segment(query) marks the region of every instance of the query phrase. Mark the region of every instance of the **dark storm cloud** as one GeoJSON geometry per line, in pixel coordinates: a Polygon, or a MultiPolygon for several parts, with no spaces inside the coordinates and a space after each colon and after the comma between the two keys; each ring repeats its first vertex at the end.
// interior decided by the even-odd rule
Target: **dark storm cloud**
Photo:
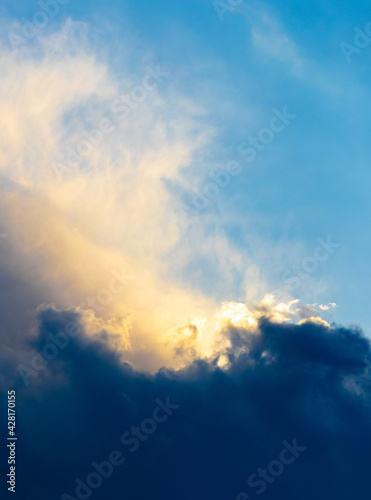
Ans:
{"type": "MultiPolygon", "coordinates": [[[[369,342],[356,330],[329,328],[309,323],[298,326],[271,323],[264,319],[255,335],[231,328],[225,333],[232,341],[227,353],[231,362],[229,368],[223,371],[211,362],[197,361],[181,372],[163,369],[154,376],[136,372],[129,365],[121,363],[117,354],[104,346],[104,342],[87,338],[82,331],[70,339],[68,345],[26,386],[19,375],[13,385],[17,390],[17,498],[28,500],[47,500],[65,498],[156,500],[239,500],[262,498],[267,500],[368,499],[370,492],[369,458],[371,450],[371,397],[366,386],[356,390],[352,380],[359,380],[368,368],[371,357],[369,342]]],[[[40,351],[67,322],[79,320],[72,313],[51,311],[42,312],[39,337],[30,347],[40,351]]]]}

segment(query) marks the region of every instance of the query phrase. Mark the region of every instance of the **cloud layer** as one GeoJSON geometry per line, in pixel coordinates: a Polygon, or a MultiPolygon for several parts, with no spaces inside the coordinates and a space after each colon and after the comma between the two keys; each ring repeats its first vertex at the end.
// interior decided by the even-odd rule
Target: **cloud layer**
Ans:
{"type": "MultiPolygon", "coordinates": [[[[169,93],[168,103],[164,103],[160,91],[170,74],[155,63],[142,68],[143,73],[137,78],[129,68],[126,76],[118,80],[90,49],[85,24],[68,21],[61,31],[49,36],[36,38],[33,43],[17,50],[2,50],[2,65],[6,68],[0,91],[3,126],[1,166],[2,185],[1,208],[6,217],[2,224],[8,236],[2,255],[2,272],[8,276],[10,293],[24,295],[26,303],[24,321],[9,318],[7,324],[8,334],[23,339],[33,311],[41,304],[51,304],[59,308],[78,308],[112,330],[112,320],[120,325],[123,344],[139,351],[144,341],[150,346],[158,342],[159,333],[187,323],[193,314],[210,313],[215,305],[212,300],[175,282],[171,275],[172,261],[164,258],[179,240],[180,221],[166,183],[177,178],[180,168],[189,164],[193,153],[204,140],[193,126],[194,111],[169,93]],[[129,336],[133,328],[137,332],[135,340],[129,336]]],[[[157,346],[158,357],[163,358],[161,347],[157,346]]],[[[160,365],[153,352],[154,364],[160,365]]],[[[4,305],[5,314],[10,305],[4,305]]]]}
{"type": "MultiPolygon", "coordinates": [[[[255,325],[258,315],[250,312],[242,302],[221,306],[214,294],[202,290],[206,281],[223,284],[224,301],[238,281],[241,289],[254,299],[266,289],[250,256],[233,246],[229,238],[207,217],[186,222],[179,208],[179,193],[188,189],[183,172],[187,169],[198,170],[197,177],[203,178],[202,158],[215,131],[204,123],[201,128],[197,121],[204,111],[199,101],[192,102],[177,90],[173,75],[153,61],[142,67],[139,75],[130,67],[119,77],[92,51],[86,24],[69,20],[59,32],[35,37],[30,44],[11,50],[2,48],[1,63],[6,69],[0,85],[3,136],[0,163],[2,186],[0,205],[6,216],[1,225],[8,236],[2,250],[1,272],[9,286],[2,289],[1,305],[4,315],[4,339],[12,339],[13,348],[24,348],[24,340],[36,334],[35,310],[51,307],[61,310],[69,309],[80,312],[87,332],[92,335],[105,331],[125,353],[125,359],[141,369],[154,371],[162,366],[181,367],[197,356],[204,357],[212,353],[221,318],[233,323],[236,306],[255,325]],[[14,314],[15,296],[22,305],[21,313],[14,314]]],[[[281,313],[280,320],[291,318],[281,313]]]]}
{"type": "MultiPolygon", "coordinates": [[[[230,341],[222,354],[228,358],[228,367],[218,368],[218,357],[208,361],[196,361],[181,371],[161,370],[155,375],[145,375],[122,363],[118,354],[108,348],[103,336],[94,340],[83,332],[70,339],[69,345],[25,386],[18,374],[8,372],[8,381],[16,377],[17,402],[19,498],[35,499],[64,498],[105,498],[202,499],[206,498],[227,499],[267,498],[308,499],[322,497],[367,499],[369,492],[368,456],[371,444],[370,420],[371,396],[368,374],[371,358],[371,347],[360,331],[328,327],[312,323],[297,325],[276,324],[262,317],[254,331],[230,326],[223,333],[230,341]]],[[[29,347],[41,351],[52,335],[56,335],[67,321],[80,321],[74,313],[41,312],[38,338],[29,347]]]]}

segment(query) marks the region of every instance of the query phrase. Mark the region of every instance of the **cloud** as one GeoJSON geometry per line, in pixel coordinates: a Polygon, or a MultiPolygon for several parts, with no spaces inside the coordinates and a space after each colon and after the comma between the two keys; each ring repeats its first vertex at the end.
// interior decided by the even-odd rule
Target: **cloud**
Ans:
{"type": "MultiPolygon", "coordinates": [[[[108,62],[104,63],[92,52],[86,24],[69,20],[58,32],[33,38],[32,43],[15,50],[1,49],[1,64],[6,68],[0,87],[0,100],[3,111],[1,125],[5,132],[1,139],[0,175],[2,180],[1,209],[7,216],[1,229],[10,234],[1,259],[2,272],[7,275],[15,294],[24,295],[26,316],[20,324],[30,326],[30,316],[39,305],[52,305],[58,309],[77,308],[84,311],[91,324],[96,320],[96,329],[122,324],[123,343],[140,352],[144,343],[155,350],[153,366],[161,366],[166,356],[160,335],[187,323],[201,313],[210,315],[215,307],[214,301],[174,280],[170,273],[174,262],[166,256],[180,239],[181,223],[174,209],[175,202],[164,181],[182,182],[179,170],[189,164],[208,133],[206,126],[202,132],[194,119],[195,107],[188,106],[175,89],[168,93],[168,102],[164,102],[162,86],[169,85],[169,73],[155,62],[142,68],[142,74],[138,78],[129,67],[119,78],[111,72],[108,62]],[[134,278],[126,283],[120,293],[112,293],[120,284],[111,280],[123,271],[134,278]],[[128,338],[134,328],[136,338],[128,338]]],[[[6,328],[12,336],[18,318],[9,318],[6,328]]],[[[20,341],[33,333],[17,326],[20,341]]],[[[4,310],[9,309],[9,296],[4,296],[4,310]]]]}
{"type": "MultiPolygon", "coordinates": [[[[207,216],[186,224],[176,208],[179,203],[169,185],[185,186],[183,172],[186,167],[195,170],[203,156],[208,154],[209,139],[215,132],[211,126],[197,124],[197,117],[204,111],[200,102],[191,103],[177,89],[168,70],[155,63],[143,67],[139,77],[129,68],[121,75],[113,74],[110,64],[92,51],[87,24],[68,20],[58,32],[33,38],[32,43],[15,50],[2,49],[0,58],[6,70],[0,85],[0,103],[4,111],[1,124],[6,132],[1,139],[0,173],[2,182],[0,208],[6,215],[3,225],[8,237],[1,254],[0,271],[8,283],[8,292],[2,289],[0,305],[5,315],[4,338],[6,345],[25,350],[28,339],[36,336],[36,310],[48,309],[78,311],[88,334],[94,336],[105,330],[114,347],[123,351],[124,360],[141,369],[155,371],[163,366],[178,368],[185,366],[196,357],[207,358],[212,355],[217,337],[226,321],[234,325],[239,318],[255,327],[262,312],[240,302],[226,302],[224,298],[235,294],[236,282],[250,300],[267,288],[250,256],[233,245],[222,229],[207,216]],[[220,284],[222,300],[213,290],[206,290],[204,286],[210,276],[211,282],[220,284]],[[12,313],[17,302],[23,306],[16,314],[12,313]]],[[[309,317],[291,310],[292,301],[285,304],[258,304],[280,321],[309,317]]]]}
{"type": "Polygon", "coordinates": [[[326,305],[321,305],[319,306],[321,310],[326,311],[331,310],[329,309],[334,308],[336,307],[336,303],[330,303],[326,305]]]}
{"type": "MultiPolygon", "coordinates": [[[[61,498],[64,493],[76,498],[77,478],[84,482],[95,469],[91,463],[102,464],[115,449],[125,457],[125,463],[115,467],[111,475],[86,498],[123,498],[183,499],[196,498],[234,499],[243,492],[254,499],[259,488],[256,484],[260,469],[277,470],[277,460],[285,443],[306,449],[276,477],[267,471],[269,481],[260,478],[260,489],[265,484],[264,498],[309,499],[325,494],[344,500],[349,498],[366,499],[369,491],[368,457],[371,444],[370,420],[371,396],[367,385],[356,389],[349,381],[358,379],[366,373],[371,360],[370,344],[360,331],[326,326],[310,322],[299,325],[278,323],[262,317],[253,331],[231,325],[223,330],[230,340],[229,347],[222,352],[229,360],[228,366],[219,369],[216,358],[207,361],[196,360],[186,368],[176,372],[164,369],[152,375],[142,373],[121,362],[119,353],[108,347],[105,336],[91,337],[81,330],[46,368],[26,387],[19,376],[9,378],[17,392],[18,498],[37,499],[61,498]],[[151,432],[151,417],[159,401],[176,405],[176,409],[151,432]],[[139,426],[140,437],[133,438],[133,427],[139,426]],[[121,440],[125,433],[126,443],[121,440]]],[[[51,310],[41,313],[38,337],[28,346],[39,350],[69,321],[80,322],[81,316],[75,313],[51,310]]]]}
{"type": "Polygon", "coordinates": [[[293,40],[285,33],[282,27],[267,10],[260,13],[260,21],[256,26],[252,28],[252,35],[254,43],[257,48],[271,57],[277,59],[283,63],[296,75],[301,75],[306,62],[300,54],[297,46],[293,40]]]}
{"type": "Polygon", "coordinates": [[[328,67],[330,60],[326,61],[325,66],[319,64],[309,55],[311,51],[301,43],[300,37],[296,34],[291,33],[289,27],[279,17],[273,6],[260,2],[255,2],[251,5],[242,7],[251,32],[252,43],[257,53],[262,57],[266,65],[270,65],[276,71],[279,62],[279,72],[284,71],[285,76],[295,79],[305,86],[313,86],[327,98],[340,95],[345,92],[347,85],[342,83],[341,73],[336,67],[332,67],[332,74],[329,76],[328,67]]]}

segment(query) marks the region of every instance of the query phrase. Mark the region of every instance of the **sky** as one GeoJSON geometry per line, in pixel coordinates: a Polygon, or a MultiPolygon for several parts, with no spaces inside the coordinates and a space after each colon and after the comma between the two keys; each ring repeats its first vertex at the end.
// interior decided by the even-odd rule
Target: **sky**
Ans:
{"type": "Polygon", "coordinates": [[[152,443],[144,443],[127,468],[84,496],[116,499],[119,491],[131,498],[229,498],[239,500],[258,497],[264,492],[243,489],[247,477],[279,456],[283,446],[295,439],[309,450],[286,472],[270,483],[265,498],[330,497],[360,499],[368,491],[364,460],[371,437],[366,423],[370,416],[369,371],[371,323],[367,312],[369,296],[370,145],[369,138],[371,14],[367,2],[268,2],[240,0],[147,0],[143,6],[131,0],[109,2],[58,0],[0,2],[0,233],[1,393],[16,389],[20,435],[17,494],[20,499],[79,498],[75,478],[89,475],[89,464],[112,451],[121,432],[148,417],[169,397],[179,405],[164,423],[157,421],[152,443]],[[318,454],[329,471],[328,482],[318,476],[318,454]],[[342,475],[351,468],[358,487],[342,475]],[[141,485],[140,469],[148,479],[141,485]],[[46,434],[36,428],[41,420],[46,434]],[[48,470],[48,481],[39,471],[48,470]]]}

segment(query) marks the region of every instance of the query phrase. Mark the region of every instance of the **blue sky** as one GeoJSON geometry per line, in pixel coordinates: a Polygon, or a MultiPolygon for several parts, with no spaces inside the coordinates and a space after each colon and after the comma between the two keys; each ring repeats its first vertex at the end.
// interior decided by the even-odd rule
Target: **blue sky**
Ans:
{"type": "Polygon", "coordinates": [[[184,88],[209,105],[207,118],[220,132],[212,146],[211,161],[224,163],[230,159],[239,159],[236,146],[251,133],[256,133],[270,120],[272,108],[285,106],[298,117],[252,165],[244,164],[242,173],[210,207],[211,213],[223,214],[219,223],[242,250],[248,248],[250,230],[261,237],[267,257],[259,263],[267,277],[277,280],[284,268],[280,262],[274,263],[276,245],[290,256],[290,247],[302,246],[298,255],[292,257],[294,265],[312,253],[318,236],[331,235],[342,246],[329,261],[321,265],[300,291],[301,298],[306,302],[333,301],[340,305],[335,319],[346,322],[358,322],[368,328],[370,324],[367,314],[370,236],[366,228],[370,219],[369,170],[370,147],[366,135],[370,127],[369,109],[369,47],[354,55],[349,65],[338,45],[342,42],[353,43],[354,26],[364,27],[371,15],[367,4],[313,2],[298,7],[297,2],[273,3],[244,3],[233,13],[226,12],[224,22],[220,21],[211,2],[168,2],[159,4],[155,2],[139,13],[134,4],[126,3],[131,23],[152,46],[161,64],[177,66],[185,75],[184,88]],[[254,30],[264,38],[267,51],[253,40],[254,30]],[[323,290],[316,290],[315,282],[326,282],[323,290]],[[178,40],[173,44],[168,44],[169,36],[178,40]]]}
{"type": "MultiPolygon", "coordinates": [[[[364,28],[371,16],[367,2],[313,2],[309,4],[244,2],[221,21],[211,1],[183,2],[148,2],[139,10],[136,1],[110,5],[109,11],[91,2],[68,6],[69,15],[91,21],[93,13],[102,20],[97,23],[109,22],[114,37],[126,39],[127,33],[139,39],[158,63],[174,71],[178,87],[206,105],[207,113],[202,119],[217,129],[217,136],[205,153],[211,169],[230,160],[240,160],[236,146],[250,134],[255,134],[270,120],[272,108],[285,106],[298,117],[251,165],[243,163],[243,173],[207,208],[210,215],[220,216],[219,225],[242,251],[249,249],[249,232],[259,236],[255,257],[267,279],[279,286],[280,274],[287,270],[276,254],[284,251],[294,265],[313,253],[317,238],[330,234],[342,247],[310,277],[300,290],[300,298],[307,302],[336,302],[339,306],[336,316],[338,322],[356,322],[369,329],[370,325],[367,312],[369,273],[369,254],[370,238],[367,226],[370,216],[369,186],[371,173],[369,168],[370,148],[366,135],[370,125],[369,106],[370,46],[353,56],[349,65],[338,45],[342,42],[353,44],[354,26],[364,28]],[[264,260],[259,260],[259,244],[264,245],[264,260]],[[262,38],[263,43],[254,42],[254,31],[262,38]],[[299,245],[298,254],[291,253],[299,245]],[[323,285],[316,289],[318,281],[323,285]]],[[[106,36],[102,35],[101,45],[105,44],[106,36]]]]}

